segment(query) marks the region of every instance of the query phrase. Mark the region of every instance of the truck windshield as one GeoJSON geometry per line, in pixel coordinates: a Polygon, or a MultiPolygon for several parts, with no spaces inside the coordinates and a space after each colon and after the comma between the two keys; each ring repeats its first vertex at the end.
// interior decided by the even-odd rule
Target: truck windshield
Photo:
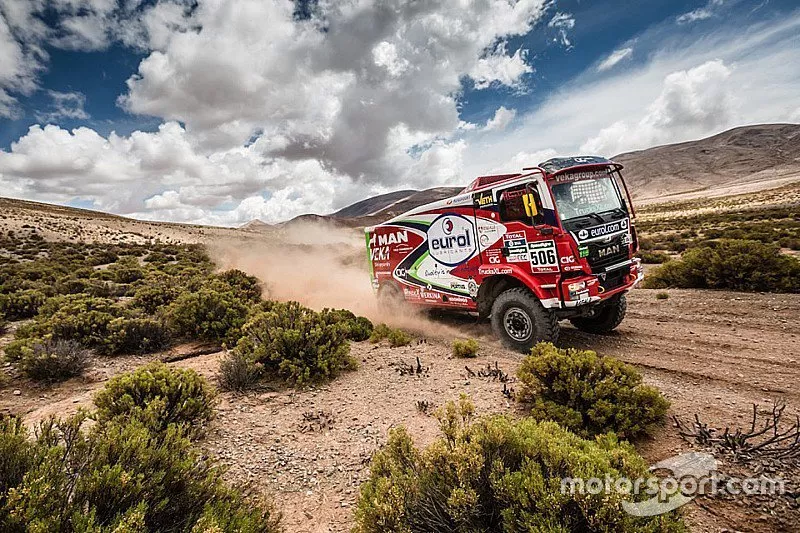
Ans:
{"type": "Polygon", "coordinates": [[[553,194],[560,219],[564,221],[588,215],[622,209],[622,203],[610,176],[560,183],[552,185],[553,194]]]}

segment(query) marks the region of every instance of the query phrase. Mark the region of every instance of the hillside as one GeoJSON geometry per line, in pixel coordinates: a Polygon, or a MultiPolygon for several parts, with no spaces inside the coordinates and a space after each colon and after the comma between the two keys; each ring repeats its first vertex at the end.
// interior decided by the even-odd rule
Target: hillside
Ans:
{"type": "Polygon", "coordinates": [[[800,178],[800,125],[790,124],[767,124],[740,127],[700,140],[668,145],[618,155],[612,158],[626,167],[624,173],[633,197],[640,199],[654,198],[692,191],[726,188],[759,182],[779,180],[794,177],[800,178]]]}

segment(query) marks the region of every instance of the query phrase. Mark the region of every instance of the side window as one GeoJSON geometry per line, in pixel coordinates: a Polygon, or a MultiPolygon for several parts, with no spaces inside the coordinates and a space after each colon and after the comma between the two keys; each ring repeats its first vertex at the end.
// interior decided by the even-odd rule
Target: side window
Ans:
{"type": "Polygon", "coordinates": [[[535,224],[542,224],[544,220],[542,212],[542,205],[538,192],[535,188],[531,188],[524,186],[518,186],[498,192],[500,217],[503,222],[518,221],[530,225],[532,217],[535,224]]]}

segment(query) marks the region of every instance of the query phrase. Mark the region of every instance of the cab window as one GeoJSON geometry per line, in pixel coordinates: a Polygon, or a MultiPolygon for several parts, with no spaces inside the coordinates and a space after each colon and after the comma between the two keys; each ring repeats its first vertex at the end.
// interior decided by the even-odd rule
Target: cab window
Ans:
{"type": "Polygon", "coordinates": [[[518,221],[530,225],[532,219],[534,224],[542,224],[544,220],[542,212],[542,206],[538,192],[534,188],[523,186],[519,186],[508,189],[498,192],[500,217],[503,222],[518,221]]]}

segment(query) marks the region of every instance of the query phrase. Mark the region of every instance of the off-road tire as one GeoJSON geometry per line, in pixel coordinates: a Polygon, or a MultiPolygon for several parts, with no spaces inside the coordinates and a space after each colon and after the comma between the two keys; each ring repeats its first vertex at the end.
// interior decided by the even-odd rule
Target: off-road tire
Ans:
{"type": "Polygon", "coordinates": [[[506,347],[526,354],[537,342],[556,342],[559,335],[559,326],[557,317],[552,311],[544,308],[541,303],[528,289],[519,287],[506,290],[497,297],[492,305],[491,322],[494,333],[506,347]],[[526,327],[530,328],[529,335],[524,335],[526,327]],[[522,323],[523,327],[515,327],[514,323],[522,323]]]}
{"type": "Polygon", "coordinates": [[[600,309],[592,317],[578,317],[570,319],[571,323],[578,329],[585,332],[596,334],[608,334],[621,324],[626,314],[627,304],[625,294],[615,298],[600,309]]]}

